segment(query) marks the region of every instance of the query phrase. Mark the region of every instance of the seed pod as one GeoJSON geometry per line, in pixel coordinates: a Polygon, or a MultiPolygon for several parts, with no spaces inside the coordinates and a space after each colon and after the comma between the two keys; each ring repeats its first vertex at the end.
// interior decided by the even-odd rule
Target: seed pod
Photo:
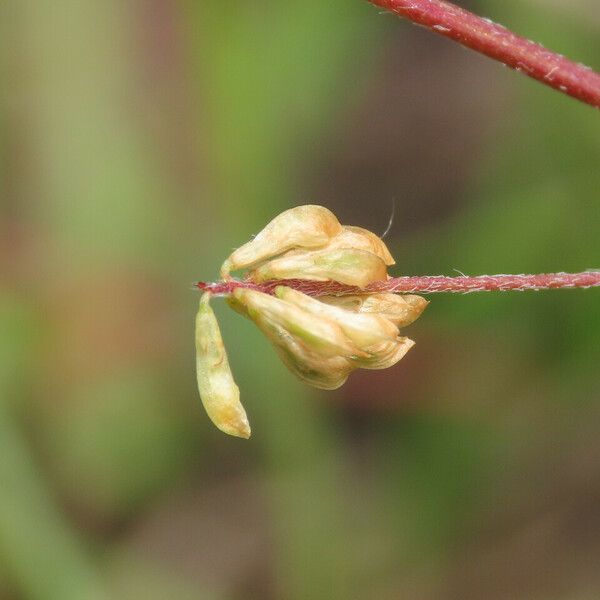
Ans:
{"type": "Polygon", "coordinates": [[[374,294],[339,296],[323,296],[318,299],[322,302],[331,305],[353,312],[379,315],[390,321],[400,328],[410,325],[420,316],[430,302],[417,295],[401,295],[389,293],[374,293],[374,294]]]}
{"type": "MultiPolygon", "coordinates": [[[[237,288],[233,294],[233,299],[242,305],[250,318],[257,323],[262,318],[279,326],[299,341],[312,352],[322,357],[345,356],[366,356],[344,334],[340,327],[332,321],[328,320],[315,318],[312,314],[295,305],[264,293],[244,288],[237,288]]],[[[239,312],[244,311],[240,307],[239,312]]]]}
{"type": "Polygon", "coordinates": [[[352,362],[357,366],[365,369],[376,370],[389,368],[401,360],[411,348],[415,345],[414,341],[406,337],[399,337],[396,341],[390,342],[383,342],[368,349],[371,355],[369,358],[360,358],[352,359],[352,362]]]}
{"type": "Polygon", "coordinates": [[[267,259],[281,254],[293,248],[318,248],[326,245],[330,239],[341,231],[342,227],[333,213],[324,207],[315,205],[305,205],[296,207],[285,211],[276,217],[259,233],[249,242],[234,251],[221,267],[221,277],[225,279],[229,276],[230,271],[252,267],[267,259]]]}
{"type": "Polygon", "coordinates": [[[327,358],[319,354],[312,352],[301,342],[278,324],[266,318],[260,312],[254,319],[256,324],[273,344],[279,356],[288,369],[302,381],[316,388],[327,390],[333,390],[342,386],[347,379],[350,372],[356,368],[349,359],[341,356],[335,356],[327,358]]]}
{"type": "Polygon", "coordinates": [[[323,281],[330,280],[362,288],[376,281],[386,280],[387,276],[386,266],[382,259],[372,253],[362,250],[350,248],[343,248],[330,250],[326,249],[296,253],[271,260],[261,265],[249,275],[249,279],[258,283],[274,279],[297,279],[323,281]]]}
{"type": "Polygon", "coordinates": [[[398,328],[391,322],[377,314],[359,314],[350,312],[341,308],[323,303],[316,299],[285,286],[278,286],[275,291],[276,296],[301,308],[312,314],[317,318],[330,320],[337,324],[348,338],[360,349],[386,341],[394,341],[398,336],[398,328]]]}
{"type": "Polygon", "coordinates": [[[251,432],[246,413],[239,399],[239,389],[234,381],[216,317],[209,303],[210,293],[204,293],[201,298],[196,320],[195,334],[197,377],[197,381],[201,399],[208,416],[219,429],[230,435],[249,439],[251,432]]]}

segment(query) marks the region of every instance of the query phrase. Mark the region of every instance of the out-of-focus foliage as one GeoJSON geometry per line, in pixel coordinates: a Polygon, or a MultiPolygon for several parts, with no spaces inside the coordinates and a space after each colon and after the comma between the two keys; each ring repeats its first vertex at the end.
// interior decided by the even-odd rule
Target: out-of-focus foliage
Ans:
{"type": "MultiPolygon", "coordinates": [[[[348,599],[591,598],[598,596],[600,449],[598,438],[599,295],[595,290],[529,294],[434,297],[426,315],[408,330],[418,346],[390,371],[356,373],[338,393],[317,393],[294,381],[253,326],[217,305],[233,369],[253,425],[252,441],[233,440],[213,429],[201,410],[194,379],[193,321],[197,300],[191,281],[215,278],[222,260],[285,207],[309,202],[327,205],[345,222],[384,231],[394,198],[397,218],[387,240],[401,274],[555,271],[599,267],[600,123],[596,112],[360,2],[343,0],[291,2],[5,0],[0,8],[0,331],[0,598],[13,599],[348,599]]],[[[593,2],[577,2],[577,11],[565,16],[563,2],[480,0],[471,7],[577,60],[600,67],[600,25],[593,2]]]]}

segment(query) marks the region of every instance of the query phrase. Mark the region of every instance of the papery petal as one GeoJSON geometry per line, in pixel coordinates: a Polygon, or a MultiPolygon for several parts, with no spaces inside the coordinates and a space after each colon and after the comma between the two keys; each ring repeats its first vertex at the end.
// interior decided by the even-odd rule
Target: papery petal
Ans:
{"type": "Polygon", "coordinates": [[[398,329],[393,323],[378,315],[372,314],[359,314],[350,312],[341,308],[323,303],[316,299],[284,286],[279,286],[275,291],[276,296],[309,312],[317,318],[330,320],[337,324],[348,338],[359,348],[363,349],[368,346],[385,341],[394,341],[398,336],[398,329]]]}
{"type": "Polygon", "coordinates": [[[330,239],[341,231],[342,227],[333,213],[324,207],[315,205],[305,205],[296,207],[285,211],[276,217],[259,233],[249,242],[234,251],[221,267],[221,278],[227,278],[230,271],[252,267],[267,259],[281,254],[293,248],[316,248],[326,245],[330,239]]]}
{"type": "Polygon", "coordinates": [[[280,327],[304,345],[312,352],[323,357],[344,356],[356,356],[365,355],[345,335],[340,327],[331,320],[315,318],[312,314],[295,305],[264,293],[244,288],[237,288],[233,294],[234,300],[240,303],[245,307],[247,314],[253,321],[266,320],[280,327]]]}
{"type": "Polygon", "coordinates": [[[382,259],[367,251],[348,248],[343,249],[308,251],[286,255],[269,261],[260,266],[248,276],[250,280],[258,283],[275,279],[297,279],[323,281],[331,280],[363,288],[376,281],[386,280],[387,276],[386,266],[382,259]]]}
{"type": "Polygon", "coordinates": [[[367,358],[360,358],[352,359],[352,362],[357,366],[365,369],[376,370],[389,368],[401,360],[411,348],[415,345],[414,341],[406,337],[400,337],[397,341],[389,342],[384,342],[369,349],[371,355],[367,358]]]}
{"type": "Polygon", "coordinates": [[[320,301],[329,305],[337,307],[353,313],[359,313],[364,300],[368,296],[364,295],[345,295],[339,296],[326,295],[318,297],[320,301]]]}
{"type": "Polygon", "coordinates": [[[343,385],[351,371],[356,368],[348,359],[341,356],[334,356],[327,358],[319,354],[312,352],[300,341],[279,325],[259,314],[255,317],[255,323],[273,344],[282,361],[291,372],[307,384],[320,389],[331,390],[336,389],[343,385]]]}
{"type": "Polygon", "coordinates": [[[374,293],[370,294],[339,296],[322,296],[318,299],[324,303],[356,313],[376,314],[385,318],[401,328],[409,325],[417,320],[430,302],[418,295],[403,295],[388,293],[374,293]]]}
{"type": "Polygon", "coordinates": [[[339,248],[346,248],[348,247],[368,251],[382,259],[385,264],[389,266],[394,265],[395,261],[382,239],[372,232],[364,228],[353,226],[343,226],[342,231],[329,241],[326,247],[330,249],[339,248]]]}
{"type": "Polygon", "coordinates": [[[430,302],[418,295],[401,295],[389,293],[373,294],[366,296],[360,308],[359,312],[364,313],[372,313],[381,315],[393,322],[398,327],[404,327],[414,322],[422,313],[430,302]]]}

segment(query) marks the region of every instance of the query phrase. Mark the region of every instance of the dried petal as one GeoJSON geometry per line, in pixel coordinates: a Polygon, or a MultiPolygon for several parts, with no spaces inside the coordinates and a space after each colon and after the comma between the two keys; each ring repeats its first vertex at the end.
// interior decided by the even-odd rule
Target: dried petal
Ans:
{"type": "Polygon", "coordinates": [[[360,309],[360,313],[375,313],[383,316],[391,321],[398,327],[404,327],[414,322],[422,313],[429,303],[426,299],[416,295],[402,295],[387,293],[381,294],[373,294],[366,297],[360,309]]]}
{"type": "Polygon", "coordinates": [[[327,245],[327,249],[344,248],[353,248],[368,251],[382,259],[385,264],[389,266],[394,265],[395,261],[382,239],[372,232],[360,227],[352,226],[344,226],[342,231],[329,241],[327,245]]]}
{"type": "Polygon", "coordinates": [[[348,358],[337,356],[326,358],[319,354],[312,352],[301,342],[278,324],[258,313],[254,321],[273,344],[282,361],[291,372],[304,382],[319,389],[332,390],[341,387],[354,367],[348,358]]]}
{"type": "Polygon", "coordinates": [[[331,320],[319,319],[300,307],[267,294],[245,288],[237,288],[233,294],[234,300],[240,303],[244,306],[249,317],[256,322],[263,319],[278,325],[303,344],[311,351],[323,357],[344,356],[365,356],[344,334],[341,328],[331,320]]]}
{"type": "Polygon", "coordinates": [[[312,314],[317,318],[330,320],[337,324],[345,334],[358,348],[362,348],[385,341],[394,341],[398,335],[398,328],[388,320],[378,315],[372,314],[359,314],[350,312],[341,308],[323,303],[316,299],[285,286],[280,286],[274,291],[277,297],[294,304],[312,314]]]}
{"type": "Polygon", "coordinates": [[[401,360],[411,348],[415,345],[414,341],[406,337],[399,337],[396,341],[390,342],[384,342],[368,349],[372,355],[367,358],[362,358],[352,359],[353,364],[361,368],[375,370],[389,368],[401,360]]]}
{"type": "Polygon", "coordinates": [[[350,312],[356,313],[360,312],[360,309],[367,295],[353,295],[333,296],[326,295],[318,297],[320,301],[329,305],[335,306],[350,312]]]}
{"type": "Polygon", "coordinates": [[[219,429],[230,435],[246,438],[250,437],[251,432],[246,413],[239,399],[239,388],[234,382],[216,317],[209,303],[210,293],[205,293],[201,298],[196,320],[195,336],[196,352],[197,381],[201,399],[208,416],[219,429]]]}
{"type": "Polygon", "coordinates": [[[414,322],[422,313],[429,303],[426,299],[416,295],[401,295],[389,293],[376,293],[372,294],[340,296],[323,296],[319,298],[322,302],[353,312],[372,314],[377,314],[392,322],[399,328],[407,326],[414,322]]]}
{"type": "Polygon", "coordinates": [[[367,251],[349,248],[331,250],[327,249],[297,253],[276,258],[260,266],[250,274],[249,279],[258,283],[274,279],[298,279],[322,281],[330,280],[363,288],[376,281],[385,280],[387,276],[386,266],[382,259],[367,251]]]}
{"type": "Polygon", "coordinates": [[[315,205],[305,205],[296,207],[285,211],[276,217],[259,233],[249,242],[234,251],[221,267],[221,278],[228,278],[229,271],[252,267],[267,259],[281,254],[293,248],[316,248],[326,245],[330,239],[341,231],[342,227],[333,213],[324,207],[315,205]]]}

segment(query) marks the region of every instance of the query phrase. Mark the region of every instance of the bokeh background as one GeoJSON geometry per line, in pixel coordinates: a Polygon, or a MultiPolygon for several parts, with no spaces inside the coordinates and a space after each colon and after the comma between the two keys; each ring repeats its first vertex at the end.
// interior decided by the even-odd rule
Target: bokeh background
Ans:
{"type": "MultiPolygon", "coordinates": [[[[215,278],[222,259],[285,208],[306,202],[327,205],[345,222],[382,232],[395,202],[395,218],[388,240],[402,274],[509,273],[580,270],[600,266],[600,121],[595,111],[360,1],[5,0],[0,4],[0,596],[1,600],[215,599],[358,600],[593,599],[600,595],[600,294],[595,290],[434,297],[424,316],[407,331],[418,345],[397,367],[384,372],[357,372],[337,393],[318,393],[294,380],[256,329],[216,300],[230,359],[254,430],[250,442],[227,437],[211,427],[195,388],[193,324],[198,298],[191,282],[215,278]]],[[[479,0],[463,4],[582,62],[600,67],[600,9],[596,0],[479,0]]]]}

